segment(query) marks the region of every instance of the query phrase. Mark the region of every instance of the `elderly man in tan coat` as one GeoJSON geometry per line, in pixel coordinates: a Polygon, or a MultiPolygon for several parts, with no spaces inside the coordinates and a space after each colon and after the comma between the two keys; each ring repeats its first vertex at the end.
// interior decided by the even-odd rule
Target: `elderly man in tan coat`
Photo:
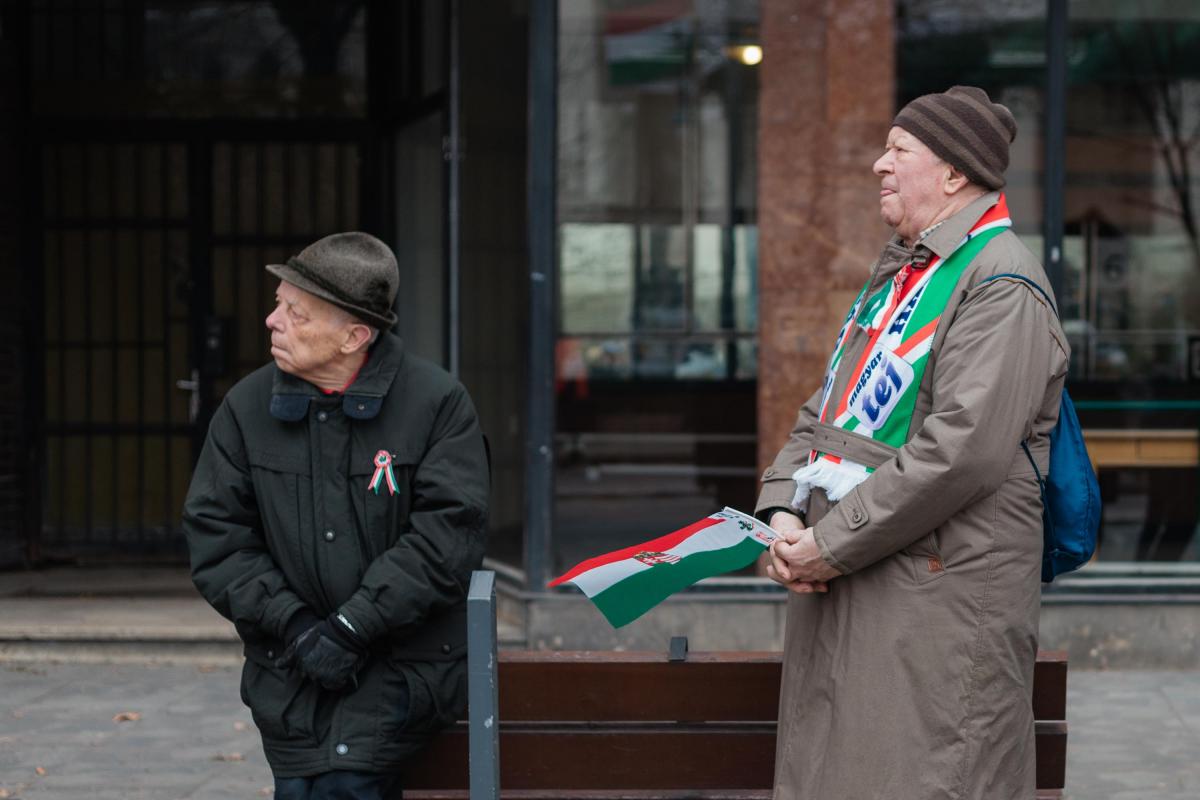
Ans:
{"type": "Polygon", "coordinates": [[[1030,700],[1037,641],[1042,541],[1041,501],[1033,467],[1022,448],[1024,441],[1044,475],[1069,353],[1055,310],[1021,277],[1049,289],[1043,268],[1012,231],[1002,187],[1016,125],[1011,113],[976,87],[955,87],[914,100],[897,115],[873,171],[881,178],[881,216],[894,230],[838,335],[823,386],[804,405],[788,441],[764,476],[757,513],[785,536],[772,549],[768,574],[790,589],[776,765],[776,798],[1032,800],[1035,792],[1034,725],[1030,700]]]}

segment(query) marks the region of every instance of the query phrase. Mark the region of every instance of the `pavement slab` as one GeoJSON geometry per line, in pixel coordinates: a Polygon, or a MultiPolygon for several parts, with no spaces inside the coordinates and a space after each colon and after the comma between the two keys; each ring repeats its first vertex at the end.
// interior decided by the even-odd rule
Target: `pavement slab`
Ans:
{"type": "MultiPolygon", "coordinates": [[[[226,665],[19,663],[0,662],[0,787],[11,798],[58,800],[251,800],[270,796],[272,781],[253,722],[238,693],[240,669],[226,665]],[[116,723],[114,716],[131,711],[141,716],[136,720],[116,723]]],[[[1069,675],[1067,800],[1196,800],[1200,790],[1200,672],[1128,670],[1101,672],[1075,670],[1069,675]]]]}
{"type": "Polygon", "coordinates": [[[240,670],[228,666],[132,664],[8,664],[0,664],[0,788],[13,798],[45,798],[49,800],[180,800],[198,798],[261,798],[273,784],[255,728],[237,693],[240,670]],[[113,721],[120,714],[138,714],[137,720],[113,721]]]}
{"type": "Polygon", "coordinates": [[[1200,671],[1176,671],[1115,670],[1111,671],[1071,671],[1068,680],[1068,713],[1069,733],[1066,798],[1072,800],[1193,800],[1200,797],[1200,671]]]}

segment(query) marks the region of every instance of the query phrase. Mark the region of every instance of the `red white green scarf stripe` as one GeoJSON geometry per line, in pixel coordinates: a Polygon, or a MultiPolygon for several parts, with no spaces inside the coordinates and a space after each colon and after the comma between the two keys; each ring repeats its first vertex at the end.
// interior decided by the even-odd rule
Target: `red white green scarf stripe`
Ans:
{"type": "Polygon", "coordinates": [[[725,509],[677,531],[644,543],[586,560],[550,583],[550,587],[572,582],[588,596],[614,627],[620,627],[636,619],[672,594],[702,579],[743,568],[752,563],[777,536],[772,529],[750,516],[731,508],[725,509]]]}
{"type": "MultiPolygon", "coordinates": [[[[840,332],[825,375],[819,420],[899,448],[907,441],[915,402],[937,327],[955,286],[967,266],[991,239],[1012,226],[1004,195],[979,220],[944,261],[934,256],[907,293],[902,293],[894,280],[865,300],[867,285],[860,291],[840,332]],[[842,395],[833,402],[832,387],[839,368],[852,322],[867,330],[868,342],[842,395]]],[[[838,456],[814,451],[807,464],[793,475],[797,487],[792,506],[803,511],[812,488],[821,487],[832,501],[838,501],[869,476],[873,469],[838,456]]]]}

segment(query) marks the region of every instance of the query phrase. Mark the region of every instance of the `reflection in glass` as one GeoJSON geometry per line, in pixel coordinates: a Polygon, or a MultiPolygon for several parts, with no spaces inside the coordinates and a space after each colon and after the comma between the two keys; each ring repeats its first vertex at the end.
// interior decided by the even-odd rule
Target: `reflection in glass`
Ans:
{"type": "Polygon", "coordinates": [[[559,338],[557,344],[557,462],[553,568],[681,527],[727,504],[744,508],[753,503],[755,490],[757,241],[755,233],[757,84],[758,0],[560,0],[558,94],[559,338]]]}
{"type": "Polygon", "coordinates": [[[31,23],[35,115],[196,117],[201,116],[360,116],[366,111],[365,0],[330,0],[318,4],[256,0],[151,0],[145,3],[114,3],[95,0],[46,0],[32,8],[31,23]]]}
{"type": "Polygon", "coordinates": [[[1200,231],[1194,177],[1200,169],[1200,7],[1193,3],[1154,2],[1122,4],[1077,0],[1069,6],[1067,135],[1064,324],[1073,348],[1072,381],[1085,426],[1120,430],[1136,455],[1099,473],[1106,500],[1099,557],[1105,560],[1194,560],[1200,477],[1195,466],[1155,465],[1154,450],[1194,441],[1200,417],[1190,346],[1200,334],[1200,231]]]}
{"type": "Polygon", "coordinates": [[[1075,321],[1072,332],[1082,360],[1075,372],[1082,381],[1169,384],[1186,378],[1186,339],[1200,330],[1200,227],[1192,176],[1200,167],[1196,133],[1200,128],[1200,8],[1190,4],[1147,3],[1126,6],[1092,2],[1073,2],[1070,9],[1069,63],[1071,90],[1068,97],[1066,210],[1071,293],[1067,307],[1075,321]]]}

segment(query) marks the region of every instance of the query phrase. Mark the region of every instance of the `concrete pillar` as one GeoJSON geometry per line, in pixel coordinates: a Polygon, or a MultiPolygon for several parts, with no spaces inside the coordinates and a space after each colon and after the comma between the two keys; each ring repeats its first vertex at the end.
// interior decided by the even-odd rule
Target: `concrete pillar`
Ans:
{"type": "Polygon", "coordinates": [[[893,0],[762,0],[761,33],[765,55],[761,70],[759,142],[759,307],[758,460],[761,469],[771,462],[786,439],[800,406],[819,385],[840,323],[890,232],[878,214],[878,182],[870,167],[881,152],[895,110],[893,0]]]}

